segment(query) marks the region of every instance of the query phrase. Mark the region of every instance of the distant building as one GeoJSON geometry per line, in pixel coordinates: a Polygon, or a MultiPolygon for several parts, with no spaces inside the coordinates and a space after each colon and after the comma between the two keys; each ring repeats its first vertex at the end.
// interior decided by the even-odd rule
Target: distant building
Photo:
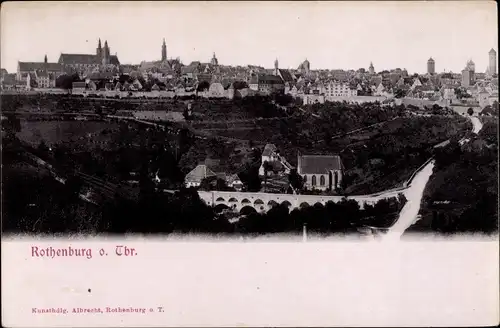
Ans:
{"type": "Polygon", "coordinates": [[[310,70],[310,63],[307,59],[302,63],[301,63],[297,69],[301,74],[309,74],[310,70]]]}
{"type": "Polygon", "coordinates": [[[487,73],[488,76],[493,76],[497,74],[497,55],[495,50],[493,49],[492,48],[489,52],[489,63],[487,73]]]}
{"type": "Polygon", "coordinates": [[[222,84],[218,82],[215,82],[211,84],[210,85],[208,92],[209,97],[214,97],[218,98],[227,96],[226,95],[226,92],[222,84]]]}
{"type": "Polygon", "coordinates": [[[267,95],[275,93],[280,93],[284,92],[285,85],[281,77],[273,75],[265,74],[258,74],[251,77],[249,84],[250,89],[267,95]]]}
{"type": "Polygon", "coordinates": [[[109,46],[106,40],[104,46],[105,47],[101,47],[101,41],[99,38],[98,45],[95,55],[91,54],[61,54],[58,61],[59,64],[67,68],[70,68],[74,71],[81,75],[85,73],[90,69],[96,69],[100,67],[105,66],[118,67],[120,64],[117,55],[111,55],[109,46]]]}
{"type": "Polygon", "coordinates": [[[276,59],[274,65],[275,66],[274,70],[273,75],[278,76],[282,79],[285,84],[289,84],[294,82],[294,79],[291,73],[287,70],[283,69],[279,69],[279,66],[278,59],[276,59]]]}
{"type": "Polygon", "coordinates": [[[214,51],[213,56],[210,63],[212,64],[210,65],[217,66],[218,66],[218,58],[217,60],[216,55],[214,51]]]}
{"type": "Polygon", "coordinates": [[[280,155],[277,147],[273,144],[266,144],[262,154],[261,165],[259,169],[259,175],[264,177],[265,173],[264,164],[266,162],[272,165],[273,169],[274,170],[287,173],[288,174],[293,167],[288,162],[285,158],[280,155]]]}
{"type": "Polygon", "coordinates": [[[358,91],[356,88],[352,88],[349,84],[345,83],[331,82],[328,83],[324,85],[325,96],[330,97],[346,97],[357,96],[358,91]]]}
{"type": "Polygon", "coordinates": [[[339,155],[298,155],[298,162],[297,173],[302,176],[304,183],[304,187],[308,189],[328,190],[327,189],[333,190],[341,187],[343,171],[343,166],[339,155]]]}
{"type": "Polygon", "coordinates": [[[474,75],[474,71],[467,68],[465,68],[462,72],[462,84],[461,82],[462,87],[469,87],[473,85],[474,85],[475,78],[474,75]]]}
{"type": "Polygon", "coordinates": [[[214,176],[218,176],[216,174],[205,165],[204,164],[200,164],[186,175],[185,180],[185,185],[187,188],[192,187],[199,187],[203,179],[214,176]]]}
{"type": "Polygon", "coordinates": [[[435,74],[435,62],[432,58],[431,56],[427,62],[427,73],[433,75],[431,74],[435,74]]]}
{"type": "Polygon", "coordinates": [[[167,48],[165,39],[163,39],[162,50],[161,54],[162,54],[161,58],[162,62],[165,62],[167,59],[167,48]]]}
{"type": "Polygon", "coordinates": [[[55,86],[55,76],[52,72],[48,72],[45,70],[35,70],[34,72],[34,76],[36,80],[36,84],[37,88],[54,88],[55,86]]]}
{"type": "Polygon", "coordinates": [[[43,62],[18,62],[16,80],[25,82],[27,78],[28,74],[33,73],[36,71],[43,71],[49,74],[53,74],[56,78],[64,73],[63,66],[58,63],[49,63],[46,54],[43,62]]]}
{"type": "Polygon", "coordinates": [[[375,74],[375,70],[372,62],[370,62],[369,71],[370,74],[375,74]]]}
{"type": "Polygon", "coordinates": [[[469,60],[466,65],[466,68],[471,71],[474,71],[475,73],[475,63],[471,60],[469,60]]]}

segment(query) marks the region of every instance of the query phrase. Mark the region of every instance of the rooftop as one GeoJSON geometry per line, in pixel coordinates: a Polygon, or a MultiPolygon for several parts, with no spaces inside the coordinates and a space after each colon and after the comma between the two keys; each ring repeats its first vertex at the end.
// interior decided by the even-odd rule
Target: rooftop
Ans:
{"type": "Polygon", "coordinates": [[[299,165],[298,170],[301,174],[323,174],[327,173],[331,170],[342,170],[342,165],[340,156],[336,155],[303,155],[298,157],[298,161],[299,165]]]}

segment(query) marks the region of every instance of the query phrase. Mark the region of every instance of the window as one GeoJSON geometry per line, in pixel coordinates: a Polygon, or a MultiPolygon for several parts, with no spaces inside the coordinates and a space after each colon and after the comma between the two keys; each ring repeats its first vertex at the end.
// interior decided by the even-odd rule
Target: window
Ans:
{"type": "Polygon", "coordinates": [[[304,175],[303,178],[304,183],[307,182],[307,175],[304,175]]]}
{"type": "Polygon", "coordinates": [[[325,185],[325,176],[323,175],[321,175],[320,180],[320,185],[323,186],[325,185]]]}
{"type": "Polygon", "coordinates": [[[312,177],[312,185],[315,186],[316,186],[316,177],[314,174],[312,177]]]}

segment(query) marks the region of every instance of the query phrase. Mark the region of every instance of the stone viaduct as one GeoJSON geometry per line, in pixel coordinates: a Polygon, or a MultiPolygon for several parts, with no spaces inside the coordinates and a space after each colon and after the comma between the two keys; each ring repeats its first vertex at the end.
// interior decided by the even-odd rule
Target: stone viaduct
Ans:
{"type": "Polygon", "coordinates": [[[221,204],[238,211],[248,206],[253,208],[258,212],[265,212],[278,204],[287,204],[291,212],[291,210],[305,206],[313,206],[318,203],[324,205],[329,201],[336,202],[340,202],[344,197],[348,200],[356,200],[362,209],[365,204],[373,205],[380,200],[386,198],[397,197],[400,193],[405,194],[407,188],[400,188],[378,194],[369,195],[349,196],[345,197],[341,196],[305,195],[282,194],[266,193],[237,192],[209,191],[197,191],[200,197],[207,205],[215,207],[221,204]]]}

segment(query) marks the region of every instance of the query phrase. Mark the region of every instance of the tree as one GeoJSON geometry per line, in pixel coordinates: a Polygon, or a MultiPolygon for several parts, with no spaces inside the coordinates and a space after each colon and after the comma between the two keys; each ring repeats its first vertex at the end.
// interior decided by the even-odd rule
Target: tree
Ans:
{"type": "Polygon", "coordinates": [[[468,108],[467,112],[471,117],[474,113],[474,110],[472,108],[468,108]]]}
{"type": "Polygon", "coordinates": [[[77,82],[81,81],[78,74],[76,73],[75,73],[71,75],[64,74],[60,76],[56,79],[56,87],[68,90],[72,88],[73,82],[77,82]]]}
{"type": "Polygon", "coordinates": [[[213,176],[205,178],[201,181],[199,188],[201,190],[210,191],[214,190],[223,191],[229,191],[233,189],[226,185],[227,184],[225,180],[220,178],[216,176],[213,176]]]}
{"type": "Polygon", "coordinates": [[[246,163],[248,164],[245,164],[244,170],[238,174],[238,176],[242,182],[246,191],[253,192],[259,192],[261,188],[261,180],[259,176],[259,167],[249,164],[251,163],[246,163]]]}
{"type": "Polygon", "coordinates": [[[207,81],[203,81],[199,83],[197,89],[198,92],[201,92],[209,89],[210,85],[211,84],[207,81]]]}
{"type": "Polygon", "coordinates": [[[288,174],[289,183],[292,187],[294,189],[297,191],[298,191],[302,190],[303,186],[303,178],[298,174],[296,169],[292,169],[290,172],[289,176],[288,174]]]}

